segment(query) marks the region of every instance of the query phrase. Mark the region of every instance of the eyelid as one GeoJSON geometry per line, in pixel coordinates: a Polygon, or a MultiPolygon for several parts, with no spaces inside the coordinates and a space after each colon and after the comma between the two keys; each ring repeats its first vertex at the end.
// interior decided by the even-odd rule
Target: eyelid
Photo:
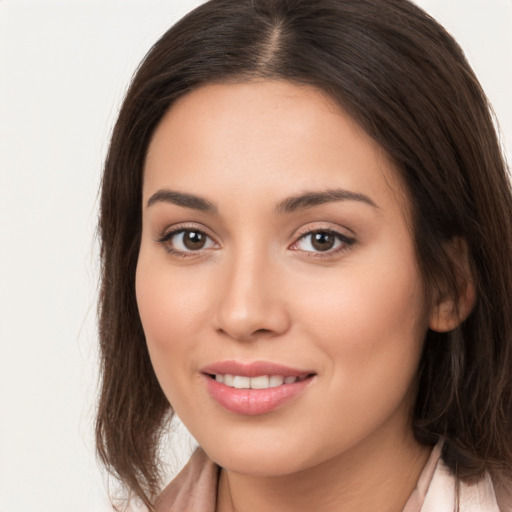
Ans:
{"type": "Polygon", "coordinates": [[[331,257],[350,249],[356,242],[356,240],[354,232],[348,228],[334,227],[325,223],[316,223],[303,226],[295,235],[295,240],[289,247],[289,249],[306,254],[307,257],[320,258],[326,258],[331,257]],[[299,242],[307,237],[320,232],[331,234],[336,237],[341,242],[341,246],[334,249],[330,249],[325,251],[308,251],[300,249],[297,246],[299,242]],[[350,235],[343,232],[344,231],[349,231],[350,235]]]}
{"type": "Polygon", "coordinates": [[[202,224],[197,222],[183,222],[166,226],[165,228],[161,230],[161,234],[156,236],[155,241],[158,241],[174,233],[181,231],[190,230],[194,230],[199,231],[205,234],[214,240],[217,238],[211,233],[211,230],[202,224]]]}
{"type": "Polygon", "coordinates": [[[205,253],[204,252],[219,248],[220,244],[205,226],[195,223],[181,223],[166,227],[161,234],[156,237],[154,241],[164,246],[169,253],[184,257],[189,257],[198,256],[205,253]],[[195,231],[204,235],[214,243],[216,247],[212,248],[203,248],[195,251],[193,250],[183,251],[169,246],[168,243],[173,237],[180,233],[186,231],[195,231]]]}
{"type": "Polygon", "coordinates": [[[302,226],[297,230],[295,232],[293,236],[296,240],[305,235],[311,233],[320,231],[331,232],[335,234],[339,234],[345,238],[350,239],[355,238],[355,232],[350,229],[350,228],[336,224],[333,224],[329,222],[313,222],[302,226]]]}
{"type": "MultiPolygon", "coordinates": [[[[317,222],[302,227],[294,234],[294,241],[287,249],[307,254],[308,257],[323,258],[331,257],[337,254],[348,250],[356,241],[354,232],[348,228],[338,226],[334,227],[328,223],[322,222],[317,222]],[[341,247],[324,251],[308,251],[300,249],[296,247],[299,242],[306,237],[322,231],[336,236],[341,243],[341,247]],[[343,233],[349,230],[350,234],[343,233]]],[[[185,257],[199,256],[205,252],[220,249],[220,244],[206,226],[196,223],[181,223],[166,227],[161,234],[156,237],[154,241],[164,246],[169,253],[185,257]],[[183,251],[167,245],[170,240],[179,233],[185,231],[196,231],[201,233],[211,240],[216,247],[212,247],[183,251]]]]}

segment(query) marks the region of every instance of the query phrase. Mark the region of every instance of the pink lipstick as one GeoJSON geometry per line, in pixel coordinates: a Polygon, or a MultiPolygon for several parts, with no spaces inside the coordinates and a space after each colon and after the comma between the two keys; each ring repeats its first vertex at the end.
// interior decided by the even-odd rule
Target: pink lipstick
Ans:
{"type": "Polygon", "coordinates": [[[247,364],[234,361],[223,361],[204,367],[201,371],[205,378],[206,386],[212,398],[229,411],[240,414],[249,415],[258,415],[267,413],[281,406],[302,392],[311,382],[316,372],[297,369],[270,362],[260,361],[247,364]]]}

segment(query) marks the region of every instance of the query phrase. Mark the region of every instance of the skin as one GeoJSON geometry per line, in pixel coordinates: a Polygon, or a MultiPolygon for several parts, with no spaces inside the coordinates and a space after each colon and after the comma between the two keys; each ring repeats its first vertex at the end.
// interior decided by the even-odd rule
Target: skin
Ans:
{"type": "Polygon", "coordinates": [[[415,392],[415,379],[425,333],[431,323],[440,321],[439,311],[429,310],[409,228],[409,202],[397,172],[378,145],[344,112],[316,89],[278,81],[203,86],[178,100],[160,123],[150,145],[144,170],[142,238],[136,278],[138,306],[155,372],[170,403],[206,453],[222,467],[217,510],[260,511],[401,511],[416,482],[430,451],[414,441],[410,421],[415,392]],[[303,392],[276,410],[255,417],[226,411],[208,394],[200,368],[223,359],[245,362],[266,360],[316,373],[303,392]],[[370,200],[338,199],[284,213],[275,207],[291,196],[340,188],[364,196],[370,200]],[[215,206],[215,213],[156,199],[154,194],[165,189],[202,197],[215,206]],[[164,234],[184,228],[199,230],[207,235],[205,247],[192,250],[182,245],[179,234],[162,241],[164,234]],[[341,234],[332,250],[318,251],[312,244],[309,232],[327,229],[341,234]]]}

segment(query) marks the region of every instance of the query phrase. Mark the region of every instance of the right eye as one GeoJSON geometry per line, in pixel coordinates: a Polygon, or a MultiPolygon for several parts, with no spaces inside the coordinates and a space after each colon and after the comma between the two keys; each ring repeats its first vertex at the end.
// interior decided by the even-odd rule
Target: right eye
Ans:
{"type": "Polygon", "coordinates": [[[158,241],[163,244],[170,253],[186,256],[202,250],[214,248],[216,244],[207,234],[200,230],[191,228],[189,229],[181,229],[169,232],[159,239],[158,241]]]}

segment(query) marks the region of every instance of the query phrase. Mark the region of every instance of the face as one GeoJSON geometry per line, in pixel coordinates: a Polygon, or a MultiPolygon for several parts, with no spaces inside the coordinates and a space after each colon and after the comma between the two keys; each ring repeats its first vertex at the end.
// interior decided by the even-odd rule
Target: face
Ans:
{"type": "Polygon", "coordinates": [[[152,363],[163,390],[178,415],[210,457],[225,468],[243,473],[270,475],[293,473],[410,433],[409,421],[415,392],[415,376],[429,319],[424,290],[410,233],[408,201],[396,171],[378,146],[342,111],[317,90],[279,81],[205,86],[179,99],[162,120],[150,144],[144,169],[142,238],[136,278],[137,301],[152,363]]]}

